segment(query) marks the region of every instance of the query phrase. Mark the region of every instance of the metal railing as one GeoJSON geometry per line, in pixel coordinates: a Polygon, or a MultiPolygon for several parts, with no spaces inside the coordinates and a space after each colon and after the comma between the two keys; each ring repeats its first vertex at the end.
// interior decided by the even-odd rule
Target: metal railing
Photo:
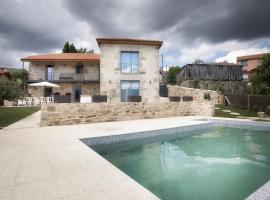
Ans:
{"type": "Polygon", "coordinates": [[[37,73],[39,72],[31,73],[30,71],[29,76],[29,80],[37,80],[60,81],[82,81],[86,80],[99,81],[99,74],[98,72],[94,73],[85,73],[81,74],[71,73],[58,73],[56,72],[48,74],[44,73],[37,73]]]}

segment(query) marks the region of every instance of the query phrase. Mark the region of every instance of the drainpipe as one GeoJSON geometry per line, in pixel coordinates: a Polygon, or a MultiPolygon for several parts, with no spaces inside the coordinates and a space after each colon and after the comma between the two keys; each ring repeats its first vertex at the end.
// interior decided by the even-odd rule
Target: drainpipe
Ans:
{"type": "Polygon", "coordinates": [[[22,66],[23,70],[22,74],[23,72],[22,76],[23,74],[23,90],[25,93],[25,80],[24,67],[24,61],[22,61],[22,66]]]}

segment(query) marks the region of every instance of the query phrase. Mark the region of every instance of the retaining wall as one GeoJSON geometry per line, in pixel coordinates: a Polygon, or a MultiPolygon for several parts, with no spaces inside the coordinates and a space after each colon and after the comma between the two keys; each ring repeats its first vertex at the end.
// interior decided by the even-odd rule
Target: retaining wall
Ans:
{"type": "Polygon", "coordinates": [[[101,122],[112,121],[125,120],[142,119],[157,118],[179,116],[194,116],[198,115],[203,116],[212,116],[214,112],[214,105],[209,102],[196,103],[198,102],[177,102],[155,103],[127,103],[122,102],[113,104],[107,103],[93,103],[87,104],[71,103],[53,104],[49,105],[43,104],[41,110],[41,126],[62,125],[88,123],[101,122]]]}
{"type": "Polygon", "coordinates": [[[192,96],[194,101],[197,102],[204,103],[202,102],[209,101],[204,99],[204,96],[206,93],[209,94],[211,99],[210,102],[214,104],[224,104],[224,95],[223,95],[219,92],[211,90],[207,90],[191,88],[184,87],[178,86],[168,85],[168,90],[169,96],[192,96]]]}

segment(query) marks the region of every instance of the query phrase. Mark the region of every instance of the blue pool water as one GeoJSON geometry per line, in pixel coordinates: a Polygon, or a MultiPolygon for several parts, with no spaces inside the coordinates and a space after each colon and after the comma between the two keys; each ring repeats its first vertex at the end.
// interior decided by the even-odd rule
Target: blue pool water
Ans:
{"type": "Polygon", "coordinates": [[[177,133],[169,136],[156,137],[146,140],[145,139],[120,143],[115,145],[103,145],[91,147],[110,162],[160,198],[166,200],[229,200],[237,200],[245,198],[270,179],[270,132],[255,131],[243,129],[223,127],[217,127],[211,129],[203,130],[191,133],[191,136],[181,137],[177,133]]]}

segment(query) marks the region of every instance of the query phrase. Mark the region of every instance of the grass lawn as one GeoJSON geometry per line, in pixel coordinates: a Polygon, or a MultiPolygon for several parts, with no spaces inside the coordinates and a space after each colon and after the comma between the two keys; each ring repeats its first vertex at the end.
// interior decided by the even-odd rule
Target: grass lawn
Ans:
{"type": "Polygon", "coordinates": [[[235,118],[238,116],[234,115],[233,115],[227,112],[223,112],[222,110],[231,110],[231,112],[235,112],[240,114],[240,116],[247,117],[257,117],[257,112],[256,112],[245,110],[240,109],[232,108],[229,106],[220,105],[216,105],[217,108],[221,108],[219,109],[215,109],[215,115],[213,116],[218,117],[235,118]]]}
{"type": "Polygon", "coordinates": [[[3,127],[4,127],[9,125],[26,117],[40,110],[40,107],[0,107],[0,130],[2,126],[3,127]]]}

